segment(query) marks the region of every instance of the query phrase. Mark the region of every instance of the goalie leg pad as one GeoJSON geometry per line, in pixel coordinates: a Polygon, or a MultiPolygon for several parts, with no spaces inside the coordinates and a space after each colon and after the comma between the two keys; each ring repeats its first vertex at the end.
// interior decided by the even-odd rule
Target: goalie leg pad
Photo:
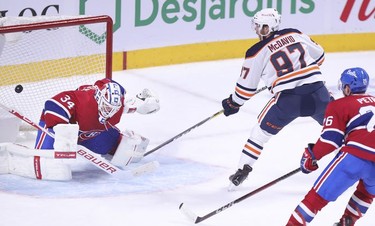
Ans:
{"type": "Polygon", "coordinates": [[[147,147],[149,143],[149,139],[145,138],[146,137],[141,137],[141,139],[142,139],[140,144],[138,145],[137,146],[135,150],[136,155],[134,155],[131,161],[131,163],[136,163],[140,161],[143,157],[143,155],[146,151],[147,147]]]}
{"type": "Polygon", "coordinates": [[[54,127],[53,129],[55,133],[54,149],[60,151],[76,151],[77,149],[78,132],[79,128],[78,124],[59,124],[55,126],[54,127]]]}
{"type": "Polygon", "coordinates": [[[122,132],[122,138],[119,145],[118,145],[117,149],[112,158],[111,163],[119,167],[123,167],[126,166],[131,163],[139,162],[143,157],[143,153],[145,153],[147,147],[150,140],[146,138],[129,130],[126,131],[122,132]]]}
{"type": "Polygon", "coordinates": [[[64,164],[61,160],[57,160],[38,156],[30,156],[18,155],[13,153],[9,153],[9,173],[12,174],[29,178],[44,180],[65,181],[72,179],[72,175],[70,167],[66,164],[64,164]]]}
{"type": "Polygon", "coordinates": [[[72,179],[72,175],[71,170],[69,165],[65,164],[62,160],[54,159],[54,155],[50,155],[53,153],[45,153],[50,150],[38,150],[27,148],[28,147],[13,144],[8,144],[0,145],[0,174],[8,173],[29,178],[45,180],[67,181],[72,179]],[[40,152],[40,156],[37,155],[37,152],[40,152]]]}

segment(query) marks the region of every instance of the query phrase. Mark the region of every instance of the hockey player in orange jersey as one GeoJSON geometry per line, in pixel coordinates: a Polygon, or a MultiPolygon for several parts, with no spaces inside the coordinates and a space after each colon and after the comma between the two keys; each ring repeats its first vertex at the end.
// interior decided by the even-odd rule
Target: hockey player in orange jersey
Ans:
{"type": "Polygon", "coordinates": [[[276,134],[298,117],[311,117],[322,126],[325,109],[330,100],[330,95],[324,84],[323,76],[319,67],[324,60],[324,52],[323,48],[297,29],[289,28],[279,30],[281,17],[276,9],[268,8],[256,13],[252,20],[252,26],[261,41],[247,49],[240,76],[237,81],[234,92],[221,102],[226,116],[237,113],[242,105],[255,94],[260,80],[264,82],[273,96],[265,106],[258,116],[258,122],[252,129],[250,136],[244,146],[236,172],[228,178],[231,182],[230,189],[241,184],[251,171],[254,164],[260,156],[264,146],[272,136],[276,134]]]}

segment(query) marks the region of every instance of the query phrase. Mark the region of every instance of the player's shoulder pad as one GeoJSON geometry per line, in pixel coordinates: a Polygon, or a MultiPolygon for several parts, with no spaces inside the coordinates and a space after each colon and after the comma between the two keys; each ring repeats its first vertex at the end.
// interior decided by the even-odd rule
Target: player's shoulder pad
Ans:
{"type": "Polygon", "coordinates": [[[95,86],[91,85],[83,85],[79,87],[75,90],[78,91],[82,91],[95,90],[95,86]]]}
{"type": "Polygon", "coordinates": [[[277,33],[280,35],[284,35],[289,33],[293,33],[302,34],[302,32],[297,29],[291,28],[284,28],[286,29],[279,30],[277,33]]]}
{"type": "Polygon", "coordinates": [[[284,29],[274,32],[274,34],[269,37],[268,38],[258,42],[248,49],[246,53],[246,58],[255,56],[258,52],[262,50],[267,44],[274,40],[274,38],[291,33],[295,33],[302,34],[299,30],[291,28],[287,28],[285,29],[284,29]]]}
{"type": "Polygon", "coordinates": [[[63,91],[59,93],[52,97],[52,99],[56,99],[56,100],[61,98],[62,97],[67,96],[71,97],[75,97],[75,95],[76,91],[74,90],[65,90],[67,91],[63,91]]]}
{"type": "Polygon", "coordinates": [[[348,104],[348,103],[352,103],[352,102],[351,98],[345,97],[340,97],[340,98],[333,100],[329,102],[326,108],[326,112],[332,112],[333,110],[341,112],[342,110],[347,108],[348,104]]]}
{"type": "Polygon", "coordinates": [[[259,41],[261,42],[258,42],[252,46],[246,51],[245,58],[251,57],[256,55],[264,46],[265,44],[264,45],[263,41],[259,41]]]}

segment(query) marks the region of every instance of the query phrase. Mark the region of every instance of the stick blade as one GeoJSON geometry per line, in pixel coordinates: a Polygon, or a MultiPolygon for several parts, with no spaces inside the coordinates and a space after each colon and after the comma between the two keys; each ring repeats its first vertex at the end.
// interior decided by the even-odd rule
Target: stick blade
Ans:
{"type": "Polygon", "coordinates": [[[141,176],[141,175],[155,171],[159,166],[160,165],[158,161],[153,161],[148,163],[147,163],[137,167],[136,168],[131,170],[132,175],[135,176],[141,176]]]}
{"type": "Polygon", "coordinates": [[[157,161],[151,161],[153,162],[149,162],[136,167],[136,168],[128,170],[120,170],[114,175],[117,179],[124,180],[131,178],[138,177],[142,176],[142,175],[156,171],[159,166],[159,162],[157,161]]]}
{"type": "Polygon", "coordinates": [[[188,218],[195,223],[199,222],[198,221],[198,216],[184,205],[184,203],[181,203],[179,207],[179,208],[181,212],[182,213],[188,218]]]}

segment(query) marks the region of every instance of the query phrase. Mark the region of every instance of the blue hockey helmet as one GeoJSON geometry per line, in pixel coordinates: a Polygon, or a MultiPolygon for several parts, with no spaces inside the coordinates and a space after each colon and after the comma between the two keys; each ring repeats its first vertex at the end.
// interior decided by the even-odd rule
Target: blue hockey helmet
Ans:
{"type": "Polygon", "coordinates": [[[344,71],[341,75],[338,86],[339,90],[344,90],[345,86],[349,86],[350,89],[352,93],[365,93],[368,87],[369,83],[369,76],[365,70],[359,67],[354,67],[356,68],[351,68],[344,70],[344,71]]]}

